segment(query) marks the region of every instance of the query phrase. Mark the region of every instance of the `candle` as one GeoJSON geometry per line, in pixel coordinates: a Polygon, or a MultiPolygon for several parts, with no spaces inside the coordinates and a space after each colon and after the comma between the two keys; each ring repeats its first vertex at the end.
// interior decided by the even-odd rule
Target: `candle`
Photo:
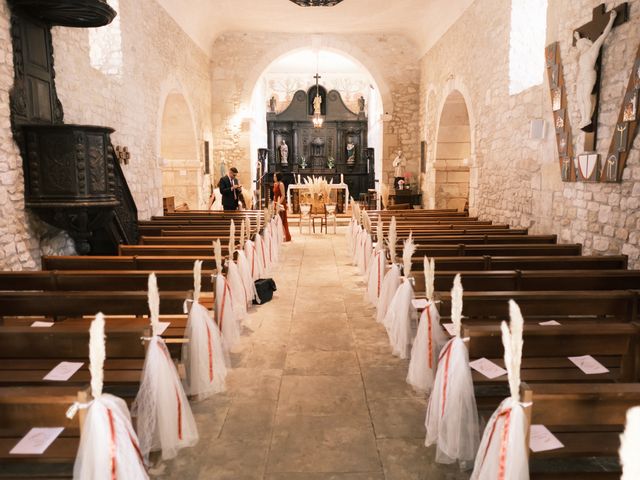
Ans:
{"type": "Polygon", "coordinates": [[[340,183],[343,184],[344,184],[344,174],[341,174],[340,179],[340,183]]]}

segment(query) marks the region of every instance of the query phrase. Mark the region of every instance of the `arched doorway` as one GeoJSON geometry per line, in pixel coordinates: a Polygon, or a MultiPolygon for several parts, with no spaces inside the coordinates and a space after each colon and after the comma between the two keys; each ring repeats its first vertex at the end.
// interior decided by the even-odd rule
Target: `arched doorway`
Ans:
{"type": "Polygon", "coordinates": [[[442,110],[438,127],[435,169],[435,208],[455,208],[462,211],[469,200],[469,192],[471,145],[471,133],[468,109],[463,96],[458,90],[454,90],[448,96],[442,110]]]}
{"type": "Polygon", "coordinates": [[[202,173],[197,151],[197,138],[189,107],[185,98],[181,93],[173,92],[166,97],[162,118],[162,124],[160,138],[160,167],[162,172],[163,188],[163,196],[167,197],[174,196],[176,207],[187,205],[191,209],[199,209],[202,204],[202,194],[200,186],[202,182],[202,173]]]}

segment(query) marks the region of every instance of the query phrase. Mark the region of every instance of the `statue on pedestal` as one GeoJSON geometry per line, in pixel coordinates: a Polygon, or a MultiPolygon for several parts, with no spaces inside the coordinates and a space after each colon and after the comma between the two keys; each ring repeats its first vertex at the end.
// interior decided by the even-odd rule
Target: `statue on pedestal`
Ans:
{"type": "Polygon", "coordinates": [[[274,96],[272,96],[269,101],[269,106],[270,112],[274,113],[276,112],[277,102],[276,97],[274,96]]]}
{"type": "Polygon", "coordinates": [[[392,164],[394,168],[394,188],[398,189],[399,183],[402,180],[404,183],[404,179],[406,164],[406,159],[403,154],[402,150],[398,150],[395,158],[392,164]]]}
{"type": "Polygon", "coordinates": [[[284,139],[283,138],[279,147],[280,155],[280,163],[283,165],[288,165],[288,147],[284,139]]]}

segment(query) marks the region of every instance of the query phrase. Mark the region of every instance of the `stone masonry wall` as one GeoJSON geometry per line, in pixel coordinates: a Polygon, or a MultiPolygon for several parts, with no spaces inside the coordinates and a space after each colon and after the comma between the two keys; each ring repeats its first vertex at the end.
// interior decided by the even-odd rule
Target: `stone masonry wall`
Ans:
{"type": "MultiPolygon", "coordinates": [[[[636,138],[621,184],[565,183],[561,182],[546,73],[542,84],[515,95],[509,96],[509,45],[511,0],[477,0],[422,59],[421,96],[421,136],[433,144],[441,106],[449,92],[458,89],[464,95],[470,115],[472,144],[470,194],[470,212],[483,218],[529,228],[531,233],[557,233],[561,241],[582,243],[586,254],[628,254],[631,267],[640,268],[640,152],[640,138],[636,138]],[[546,137],[542,140],[530,139],[530,120],[543,119],[548,123],[546,137]]],[[[631,21],[615,30],[605,43],[597,152],[606,154],[640,38],[640,0],[630,0],[631,21]]],[[[572,30],[591,19],[592,10],[602,0],[549,0],[547,43],[560,40],[572,126],[577,124],[576,80],[577,58],[571,47],[572,30]]],[[[435,184],[433,172],[434,152],[430,147],[427,179],[424,184],[426,195],[432,197],[435,184]]],[[[573,140],[576,153],[582,152],[583,139],[573,127],[573,140]]]]}
{"type": "MultiPolygon", "coordinates": [[[[199,146],[211,133],[210,60],[154,0],[121,1],[118,15],[120,19],[123,63],[120,75],[106,75],[90,65],[89,30],[55,27],[53,37],[57,90],[64,108],[65,122],[112,126],[116,131],[112,138],[115,145],[128,146],[131,153],[130,164],[122,167],[135,199],[141,220],[162,210],[162,177],[158,164],[162,111],[166,96],[174,90],[184,94],[190,106],[199,146]]],[[[41,253],[66,253],[74,251],[68,237],[45,225],[24,209],[24,188],[22,162],[10,131],[8,92],[13,82],[13,64],[9,28],[10,18],[6,0],[0,0],[0,210],[0,269],[33,269],[39,267],[41,253]]],[[[201,147],[197,149],[199,157],[203,155],[201,147]]]]}
{"type": "Polygon", "coordinates": [[[382,92],[384,108],[392,117],[384,122],[383,137],[383,152],[376,152],[376,156],[383,158],[383,182],[392,173],[391,163],[397,149],[402,148],[407,159],[407,171],[418,173],[420,155],[417,125],[419,118],[419,74],[417,48],[402,35],[324,35],[320,36],[296,34],[235,33],[221,35],[214,44],[212,74],[213,94],[214,162],[217,172],[222,161],[238,166],[242,183],[247,184],[250,180],[246,174],[250,169],[250,121],[242,121],[242,116],[248,116],[252,91],[257,80],[270,63],[288,52],[301,48],[325,48],[345,53],[357,59],[368,69],[377,82],[383,82],[388,88],[388,92],[382,92]]]}

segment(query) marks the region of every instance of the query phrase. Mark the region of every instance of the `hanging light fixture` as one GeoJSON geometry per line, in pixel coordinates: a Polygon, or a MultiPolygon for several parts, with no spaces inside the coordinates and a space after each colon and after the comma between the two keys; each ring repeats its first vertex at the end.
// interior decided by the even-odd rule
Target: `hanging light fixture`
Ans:
{"type": "Polygon", "coordinates": [[[323,6],[328,7],[336,5],[342,2],[344,0],[289,0],[292,2],[300,6],[307,7],[319,7],[323,6]]]}
{"type": "Polygon", "coordinates": [[[320,78],[318,71],[314,77],[316,81],[315,88],[315,97],[313,103],[314,108],[313,117],[312,121],[314,128],[319,128],[323,127],[324,119],[321,114],[321,110],[322,98],[319,94],[319,80],[320,78]]]}

